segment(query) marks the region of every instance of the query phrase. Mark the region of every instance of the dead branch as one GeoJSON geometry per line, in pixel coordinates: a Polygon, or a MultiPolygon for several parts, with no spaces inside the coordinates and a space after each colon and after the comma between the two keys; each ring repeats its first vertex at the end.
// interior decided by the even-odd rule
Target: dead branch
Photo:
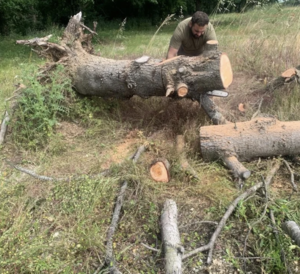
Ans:
{"type": "Polygon", "coordinates": [[[113,239],[114,235],[120,216],[121,209],[123,205],[124,197],[125,192],[127,187],[127,183],[125,180],[123,183],[116,202],[110,227],[109,227],[107,235],[106,254],[105,259],[105,263],[109,268],[110,273],[116,274],[121,272],[117,269],[115,260],[113,252],[113,239]]]}
{"type": "Polygon", "coordinates": [[[184,255],[182,259],[186,259],[194,255],[204,251],[209,250],[209,252],[207,260],[207,264],[211,264],[214,247],[216,241],[227,220],[230,216],[236,207],[239,202],[245,199],[254,193],[259,189],[265,184],[267,186],[270,184],[273,177],[276,173],[280,167],[280,163],[278,160],[276,163],[269,173],[265,181],[265,183],[261,182],[257,184],[250,188],[242,194],[235,199],[228,208],[226,212],[219,223],[208,244],[199,248],[196,249],[184,255]]]}
{"type": "Polygon", "coordinates": [[[294,178],[294,173],[289,164],[286,160],[283,159],[284,164],[285,164],[289,171],[291,176],[291,183],[294,191],[296,192],[298,191],[297,186],[295,183],[294,178]]]}
{"type": "MultiPolygon", "coordinates": [[[[95,179],[99,177],[100,176],[106,176],[110,173],[110,168],[105,170],[100,173],[92,175],[81,175],[77,176],[65,177],[57,178],[40,175],[37,174],[31,170],[21,167],[13,163],[8,160],[6,160],[7,164],[14,168],[15,169],[27,174],[31,176],[36,179],[43,181],[66,181],[79,180],[89,177],[87,178],[95,179]]],[[[138,149],[134,155],[130,158],[134,163],[136,163],[141,154],[145,151],[145,146],[143,145],[138,148],[138,149]]]]}
{"type": "Polygon", "coordinates": [[[253,115],[252,114],[251,120],[255,118],[261,111],[260,108],[261,110],[261,106],[263,101],[263,97],[262,97],[259,104],[258,109],[253,115]]]}

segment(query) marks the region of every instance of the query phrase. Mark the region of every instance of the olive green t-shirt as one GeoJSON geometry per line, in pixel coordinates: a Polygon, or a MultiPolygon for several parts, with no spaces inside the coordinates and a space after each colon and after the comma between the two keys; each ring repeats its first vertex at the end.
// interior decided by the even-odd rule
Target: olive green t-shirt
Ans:
{"type": "Polygon", "coordinates": [[[217,40],[216,36],[215,31],[212,24],[209,22],[204,34],[197,39],[193,37],[191,30],[189,26],[189,22],[191,21],[191,17],[180,22],[176,28],[170,41],[170,46],[174,48],[179,50],[178,55],[196,56],[202,53],[205,45],[207,41],[212,40],[217,40]]]}

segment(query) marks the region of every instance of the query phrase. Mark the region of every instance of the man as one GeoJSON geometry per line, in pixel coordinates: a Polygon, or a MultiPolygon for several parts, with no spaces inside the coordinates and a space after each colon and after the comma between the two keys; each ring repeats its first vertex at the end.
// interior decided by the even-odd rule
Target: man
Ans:
{"type": "Polygon", "coordinates": [[[213,26],[209,21],[208,15],[205,13],[200,11],[196,11],[192,17],[186,19],[179,23],[173,34],[172,38],[171,38],[168,52],[167,59],[174,57],[177,55],[196,56],[202,53],[205,45],[208,40],[217,40],[215,32],[213,26]]]}

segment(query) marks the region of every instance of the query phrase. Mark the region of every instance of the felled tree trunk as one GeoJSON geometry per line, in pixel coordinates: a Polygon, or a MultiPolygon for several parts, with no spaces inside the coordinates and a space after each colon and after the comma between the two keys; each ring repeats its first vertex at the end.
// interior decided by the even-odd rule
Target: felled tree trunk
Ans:
{"type": "Polygon", "coordinates": [[[300,136],[300,122],[296,121],[290,122],[283,122],[279,121],[274,118],[257,118],[250,121],[214,126],[204,126],[200,128],[200,142],[202,155],[205,160],[210,161],[221,159],[229,164],[235,166],[238,177],[247,178],[251,175],[238,161],[247,161],[257,157],[266,157],[278,155],[299,155],[300,151],[300,144],[299,140],[300,136]]]}
{"type": "MultiPolygon", "coordinates": [[[[91,46],[83,47],[83,43],[86,39],[87,35],[82,33],[84,26],[80,23],[81,17],[81,12],[71,18],[66,28],[60,46],[49,42],[45,39],[20,40],[16,43],[30,45],[38,48],[40,54],[49,56],[52,53],[52,59],[57,63],[62,63],[66,65],[74,87],[79,93],[86,95],[95,95],[103,97],[109,97],[128,98],[134,95],[142,97],[174,95],[173,96],[185,97],[199,100],[201,94],[216,89],[225,89],[232,83],[232,72],[230,62],[227,55],[216,50],[216,43],[212,42],[207,48],[203,55],[195,57],[178,56],[163,62],[146,56],[133,60],[115,60],[104,58],[90,54],[91,50],[91,46]]],[[[86,43],[91,43],[88,39],[86,43]]]]}

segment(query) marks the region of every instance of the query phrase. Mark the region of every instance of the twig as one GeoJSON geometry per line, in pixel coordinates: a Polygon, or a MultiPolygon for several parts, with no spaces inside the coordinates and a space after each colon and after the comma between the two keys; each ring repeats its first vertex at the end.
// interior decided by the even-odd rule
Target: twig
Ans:
{"type": "Polygon", "coordinates": [[[120,216],[120,212],[123,205],[124,195],[127,187],[127,183],[128,182],[124,181],[121,188],[119,195],[118,195],[113,215],[112,219],[111,224],[108,230],[107,237],[106,252],[105,261],[106,265],[110,267],[110,273],[120,273],[118,269],[116,267],[116,263],[114,258],[113,249],[113,238],[120,216]],[[114,272],[111,271],[113,270],[114,272]]]}
{"type": "Polygon", "coordinates": [[[95,35],[98,35],[97,32],[94,31],[89,28],[82,23],[80,23],[80,26],[86,29],[91,33],[95,35]]]}
{"type": "Polygon", "coordinates": [[[291,176],[291,183],[294,191],[297,192],[298,192],[297,185],[295,184],[294,177],[294,173],[289,164],[286,160],[283,159],[284,164],[285,164],[289,171],[291,176]]]}
{"type": "Polygon", "coordinates": [[[148,249],[156,252],[160,252],[162,250],[158,249],[157,249],[143,243],[141,243],[142,245],[148,249]]]}
{"type": "MultiPolygon", "coordinates": [[[[196,249],[184,255],[183,255],[182,259],[185,259],[190,257],[200,252],[204,251],[209,250],[207,261],[208,264],[211,264],[212,260],[212,256],[214,248],[214,245],[223,227],[224,227],[227,220],[230,216],[236,207],[238,203],[254,193],[264,185],[264,182],[260,182],[247,190],[233,201],[222,218],[217,228],[211,238],[208,244],[199,248],[196,249]]],[[[270,184],[273,177],[280,167],[280,162],[276,162],[275,166],[272,168],[266,179],[265,184],[267,186],[270,184]]]]}
{"type": "Polygon", "coordinates": [[[253,115],[252,114],[251,120],[255,118],[260,112],[261,106],[263,101],[263,97],[262,97],[259,104],[258,109],[253,115]]]}
{"type": "Polygon", "coordinates": [[[201,221],[192,223],[182,226],[179,227],[180,229],[191,226],[197,224],[207,224],[218,225],[218,223],[213,221],[201,221]]]}

